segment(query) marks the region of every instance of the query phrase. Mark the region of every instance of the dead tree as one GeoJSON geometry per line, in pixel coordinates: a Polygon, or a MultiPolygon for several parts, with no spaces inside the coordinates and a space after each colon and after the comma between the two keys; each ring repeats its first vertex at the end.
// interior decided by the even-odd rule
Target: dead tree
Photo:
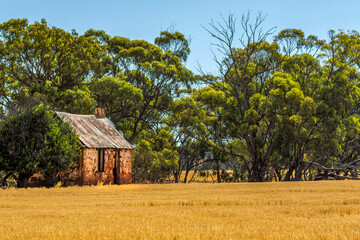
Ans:
{"type": "Polygon", "coordinates": [[[348,179],[359,180],[358,175],[358,168],[357,163],[360,162],[360,159],[357,159],[349,163],[341,165],[337,167],[329,168],[322,165],[318,163],[314,162],[303,161],[304,165],[308,165],[309,170],[311,168],[319,170],[318,171],[318,173],[314,180],[341,180],[348,179]],[[340,173],[344,173],[341,176],[340,173]]]}

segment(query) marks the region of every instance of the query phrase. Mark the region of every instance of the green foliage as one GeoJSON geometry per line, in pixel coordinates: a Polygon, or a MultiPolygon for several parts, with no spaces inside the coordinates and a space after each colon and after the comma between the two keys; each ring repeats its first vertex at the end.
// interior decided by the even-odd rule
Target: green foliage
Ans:
{"type": "Polygon", "coordinates": [[[178,167],[178,154],[175,147],[171,144],[174,142],[173,136],[169,133],[167,129],[160,129],[157,133],[142,132],[142,138],[137,144],[133,154],[133,179],[136,181],[141,181],[162,182],[166,179],[169,178],[172,171],[178,167]]]}
{"type": "Polygon", "coordinates": [[[62,92],[59,94],[59,98],[56,103],[55,105],[54,103],[55,108],[60,109],[63,111],[76,114],[93,114],[96,103],[96,100],[93,98],[92,93],[87,87],[83,86],[79,87],[75,87],[62,92]]]}
{"type": "MultiPolygon", "coordinates": [[[[80,85],[92,75],[99,71],[101,64],[101,60],[104,55],[104,48],[96,42],[94,38],[74,33],[69,33],[61,29],[55,27],[51,27],[44,21],[29,24],[26,19],[12,19],[0,25],[0,78],[4,87],[6,87],[7,91],[2,91],[1,96],[7,104],[15,104],[23,98],[26,98],[35,94],[42,96],[43,100],[51,104],[55,104],[62,99],[61,93],[80,85]]],[[[60,105],[59,110],[64,110],[60,105]]]]}
{"type": "Polygon", "coordinates": [[[186,39],[182,33],[176,32],[163,31],[160,33],[160,37],[155,38],[155,44],[162,48],[165,52],[169,51],[180,59],[181,61],[186,62],[188,55],[190,54],[189,41],[190,40],[186,39]]]}
{"type": "Polygon", "coordinates": [[[312,170],[305,170],[310,162],[330,167],[337,166],[344,167],[360,158],[359,112],[360,100],[360,34],[355,31],[329,31],[329,40],[321,40],[298,29],[283,29],[270,41],[273,31],[261,31],[261,24],[264,19],[260,14],[251,25],[249,15],[241,17],[241,33],[237,37],[235,16],[231,15],[222,23],[210,23],[208,31],[216,40],[215,46],[221,51],[216,61],[219,68],[219,76],[206,75],[196,76],[184,66],[190,51],[190,40],[180,33],[172,30],[162,31],[153,44],[143,40],[132,40],[124,37],[107,35],[104,31],[89,30],[83,35],[49,26],[45,20],[30,25],[26,19],[13,19],[0,24],[0,117],[5,118],[1,134],[3,147],[0,168],[3,176],[8,177],[6,172],[24,176],[38,171],[50,174],[72,165],[70,159],[55,157],[63,155],[76,155],[70,146],[61,146],[60,142],[67,144],[76,140],[62,139],[61,132],[67,132],[66,127],[50,121],[48,111],[42,107],[22,112],[18,115],[10,114],[25,108],[33,99],[49,105],[51,109],[79,114],[91,114],[95,105],[104,105],[108,116],[131,143],[135,146],[133,164],[134,180],[139,181],[162,182],[173,174],[176,182],[183,171],[187,173],[192,169],[198,169],[205,162],[211,161],[215,167],[213,176],[219,181],[242,178],[251,181],[267,181],[275,171],[278,179],[299,180],[305,178],[305,171],[312,176],[312,170]],[[11,136],[10,131],[4,129],[16,126],[31,132],[32,138],[11,136]],[[221,164],[236,163],[237,170],[232,177],[221,171],[221,164]],[[35,141],[44,137],[47,147],[35,141]],[[48,126],[46,131],[39,126],[48,126]]]}
{"type": "Polygon", "coordinates": [[[106,107],[106,111],[108,116],[115,124],[118,128],[122,130],[126,138],[130,138],[136,121],[136,117],[139,116],[141,110],[143,105],[143,98],[142,91],[126,81],[126,77],[122,76],[122,79],[119,75],[119,77],[104,77],[100,79],[94,79],[91,83],[90,88],[95,99],[97,103],[106,107]]]}
{"type": "Polygon", "coordinates": [[[107,110],[115,124],[124,132],[130,142],[137,143],[140,133],[145,130],[153,131],[161,124],[164,118],[170,109],[173,99],[178,97],[190,87],[190,84],[194,79],[193,73],[184,67],[182,61],[186,59],[189,50],[187,41],[181,33],[162,32],[160,37],[154,41],[160,46],[152,44],[142,40],[132,40],[118,36],[110,37],[102,31],[88,30],[85,36],[96,38],[107,50],[108,58],[102,63],[106,65],[104,74],[118,78],[118,83],[113,79],[106,78],[102,80],[93,80],[91,89],[95,92],[96,99],[103,105],[107,106],[107,110]],[[99,86],[103,84],[108,93],[99,86]],[[107,98],[106,94],[111,94],[112,97],[107,98]],[[114,88],[113,92],[108,88],[114,88]]]}
{"type": "Polygon", "coordinates": [[[14,115],[10,115],[1,123],[0,134],[0,169],[6,173],[16,174],[19,186],[26,186],[26,182],[29,177],[35,173],[40,173],[47,174],[54,177],[59,171],[66,170],[74,166],[77,159],[81,154],[78,137],[73,131],[69,124],[63,122],[59,119],[43,105],[39,105],[14,115]]]}

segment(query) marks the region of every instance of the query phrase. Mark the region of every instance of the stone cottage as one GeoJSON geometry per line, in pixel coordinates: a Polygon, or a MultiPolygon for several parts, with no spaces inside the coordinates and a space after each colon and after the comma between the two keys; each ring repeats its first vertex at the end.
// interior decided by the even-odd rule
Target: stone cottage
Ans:
{"type": "Polygon", "coordinates": [[[105,117],[105,107],[96,107],[95,111],[95,115],[79,115],[62,112],[56,112],[57,116],[64,121],[70,124],[79,136],[82,149],[82,155],[76,167],[69,171],[59,173],[60,181],[67,185],[72,185],[76,184],[83,185],[90,185],[97,184],[99,181],[105,184],[127,184],[131,183],[132,175],[132,151],[133,147],[126,141],[122,133],[116,130],[113,124],[109,119],[105,117]]]}

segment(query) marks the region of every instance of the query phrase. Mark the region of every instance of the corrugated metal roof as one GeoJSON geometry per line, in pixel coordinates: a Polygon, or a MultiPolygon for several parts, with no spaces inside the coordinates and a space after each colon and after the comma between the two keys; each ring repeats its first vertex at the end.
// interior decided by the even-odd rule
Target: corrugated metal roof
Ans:
{"type": "Polygon", "coordinates": [[[79,115],[62,112],[56,112],[57,115],[64,121],[70,124],[74,129],[79,136],[82,144],[87,148],[102,148],[125,149],[134,149],[124,138],[122,133],[116,130],[113,124],[109,119],[105,118],[100,118],[94,115],[79,115]]]}

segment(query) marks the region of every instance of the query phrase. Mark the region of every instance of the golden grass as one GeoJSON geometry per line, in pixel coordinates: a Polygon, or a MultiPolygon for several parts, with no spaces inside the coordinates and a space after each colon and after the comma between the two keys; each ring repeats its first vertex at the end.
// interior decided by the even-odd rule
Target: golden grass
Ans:
{"type": "Polygon", "coordinates": [[[141,185],[75,187],[52,189],[16,189],[0,190],[0,239],[195,239],[360,239],[360,182],[354,181],[330,182],[250,183],[209,184],[199,183],[187,184],[141,185]]]}

